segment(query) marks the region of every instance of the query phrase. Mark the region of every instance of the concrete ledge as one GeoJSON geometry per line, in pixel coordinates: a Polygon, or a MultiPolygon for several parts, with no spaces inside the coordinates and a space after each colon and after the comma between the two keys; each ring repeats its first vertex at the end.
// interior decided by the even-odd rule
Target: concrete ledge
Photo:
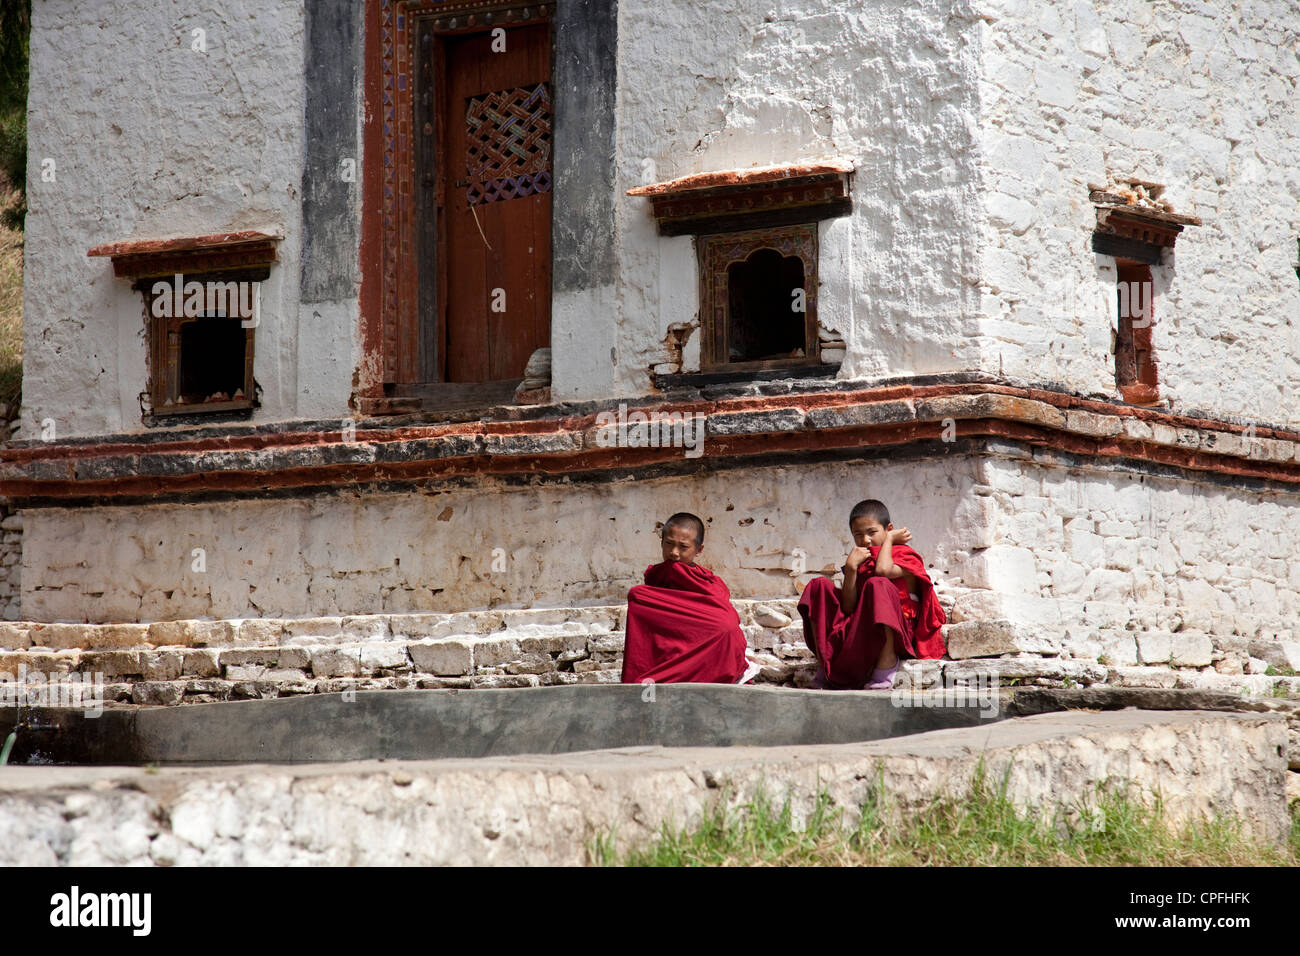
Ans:
{"type": "Polygon", "coordinates": [[[652,838],[663,822],[691,825],[726,792],[735,802],[747,802],[761,786],[778,801],[787,797],[801,819],[823,788],[852,819],[878,773],[901,809],[918,806],[939,793],[964,794],[980,761],[996,780],[1007,774],[1009,793],[1018,804],[1050,809],[1078,807],[1103,781],[1126,781],[1140,794],[1162,793],[1170,820],[1179,821],[1214,813],[1233,814],[1259,839],[1280,841],[1289,827],[1285,804],[1284,723],[1273,715],[1126,712],[1051,714],[872,743],[796,747],[613,750],[554,756],[406,762],[145,770],[113,768],[18,767],[0,770],[0,865],[206,864],[210,865],[583,864],[593,835],[615,829],[621,847],[652,838]]]}
{"type": "MultiPolygon", "coordinates": [[[[601,473],[681,463],[681,448],[610,447],[595,440],[600,402],[579,407],[554,406],[542,418],[427,424],[373,422],[284,423],[280,428],[229,435],[194,432],[151,441],[136,435],[103,436],[99,441],[21,442],[0,450],[0,494],[19,500],[23,507],[101,505],[107,501],[193,500],[204,495],[241,496],[372,483],[404,484],[449,480],[466,475],[524,476],[601,473]]],[[[665,395],[631,402],[637,409],[705,416],[710,441],[701,461],[931,443],[943,447],[946,422],[955,430],[948,439],[996,439],[1052,448],[1090,458],[1121,459],[1238,479],[1273,481],[1293,493],[1300,480],[1300,431],[1195,418],[1032,387],[988,383],[924,384],[874,387],[847,382],[833,383],[838,390],[767,396],[671,399],[665,395]]]]}
{"type": "MultiPolygon", "coordinates": [[[[371,759],[429,759],[559,753],[627,746],[757,746],[819,744],[878,739],[998,720],[1004,709],[995,693],[930,707],[916,700],[903,707],[886,692],[839,692],[690,684],[648,686],[618,684],[613,686],[551,687],[524,694],[503,689],[463,693],[453,690],[366,692],[210,704],[181,708],[157,707],[109,710],[94,718],[70,708],[27,711],[10,760],[16,762],[167,764],[171,763],[312,762],[371,759]]],[[[15,710],[0,711],[0,737],[12,727],[15,710]]]]}

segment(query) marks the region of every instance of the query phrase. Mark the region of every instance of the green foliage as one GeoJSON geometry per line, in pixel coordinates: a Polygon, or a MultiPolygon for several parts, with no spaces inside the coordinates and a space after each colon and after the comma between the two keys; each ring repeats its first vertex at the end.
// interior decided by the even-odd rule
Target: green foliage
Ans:
{"type": "Polygon", "coordinates": [[[0,0],[0,224],[10,229],[21,229],[26,211],[25,193],[27,154],[27,114],[30,18],[30,0],[0,0]],[[12,189],[17,195],[8,195],[12,189]]]}
{"type": "Polygon", "coordinates": [[[1098,787],[1087,803],[1047,815],[1015,805],[1007,795],[1006,780],[995,786],[979,769],[966,796],[937,798],[924,808],[904,812],[894,807],[879,777],[861,807],[857,824],[846,824],[843,812],[823,789],[818,795],[806,821],[798,825],[788,799],[778,806],[761,790],[746,805],[730,809],[726,791],[692,830],[664,826],[656,841],[619,856],[613,834],[599,834],[592,844],[591,859],[601,865],[664,866],[787,865],[917,865],[982,866],[1005,865],[1159,866],[1295,865],[1300,862],[1300,800],[1292,806],[1292,829],[1288,846],[1267,846],[1246,837],[1239,821],[1223,817],[1172,825],[1161,800],[1143,801],[1122,786],[1098,787]]]}

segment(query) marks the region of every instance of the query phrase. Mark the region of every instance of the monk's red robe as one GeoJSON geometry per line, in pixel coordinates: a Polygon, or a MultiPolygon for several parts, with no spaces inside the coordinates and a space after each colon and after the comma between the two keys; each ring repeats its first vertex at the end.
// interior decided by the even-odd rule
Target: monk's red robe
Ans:
{"type": "Polygon", "coordinates": [[[622,682],[638,684],[648,679],[658,683],[687,682],[734,683],[746,672],[746,642],[727,587],[721,579],[706,568],[680,562],[662,562],[645,570],[645,584],[632,587],[629,591],[622,682]]]}
{"type": "Polygon", "coordinates": [[[857,580],[858,600],[852,614],[845,617],[839,605],[840,592],[827,577],[815,578],[805,589],[799,603],[806,642],[823,667],[826,686],[837,689],[860,688],[869,681],[890,629],[896,631],[895,651],[902,658],[939,659],[945,652],[941,629],[946,619],[920,555],[907,545],[896,544],[892,550],[894,563],[915,576],[915,592],[909,593],[906,578],[890,579],[872,575],[879,549],[871,548],[871,556],[859,569],[857,580]]]}

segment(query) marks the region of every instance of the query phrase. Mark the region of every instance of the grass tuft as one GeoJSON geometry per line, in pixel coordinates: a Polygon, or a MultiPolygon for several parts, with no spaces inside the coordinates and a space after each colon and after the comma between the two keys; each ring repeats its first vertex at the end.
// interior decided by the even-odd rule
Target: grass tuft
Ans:
{"type": "Polygon", "coordinates": [[[824,789],[818,793],[812,812],[800,827],[788,799],[778,805],[760,790],[747,804],[731,809],[726,791],[693,829],[664,826],[651,844],[618,854],[613,834],[599,834],[591,845],[591,859],[599,865],[666,866],[860,865],[883,866],[1244,866],[1300,864],[1300,801],[1293,803],[1290,839],[1286,846],[1269,846],[1246,837],[1240,821],[1224,817],[1173,826],[1161,801],[1142,802],[1122,786],[1099,787],[1088,803],[1049,815],[1018,807],[1007,796],[1005,779],[996,785],[979,770],[967,797],[939,797],[918,812],[898,813],[878,778],[852,826],[824,789]]]}

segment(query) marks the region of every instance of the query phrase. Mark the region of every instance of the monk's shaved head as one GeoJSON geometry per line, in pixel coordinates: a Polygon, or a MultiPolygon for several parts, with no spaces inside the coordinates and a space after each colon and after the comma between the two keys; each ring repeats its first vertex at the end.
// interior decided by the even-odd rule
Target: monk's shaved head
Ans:
{"type": "Polygon", "coordinates": [[[868,499],[858,502],[853,508],[850,515],[850,526],[859,518],[868,518],[878,523],[883,528],[887,528],[890,524],[890,516],[887,508],[882,501],[874,499],[868,499]]]}
{"type": "Polygon", "coordinates": [[[666,535],[669,528],[679,528],[692,531],[696,537],[696,547],[701,549],[704,542],[705,529],[703,521],[696,515],[682,512],[672,515],[664,524],[663,531],[666,535]]]}

